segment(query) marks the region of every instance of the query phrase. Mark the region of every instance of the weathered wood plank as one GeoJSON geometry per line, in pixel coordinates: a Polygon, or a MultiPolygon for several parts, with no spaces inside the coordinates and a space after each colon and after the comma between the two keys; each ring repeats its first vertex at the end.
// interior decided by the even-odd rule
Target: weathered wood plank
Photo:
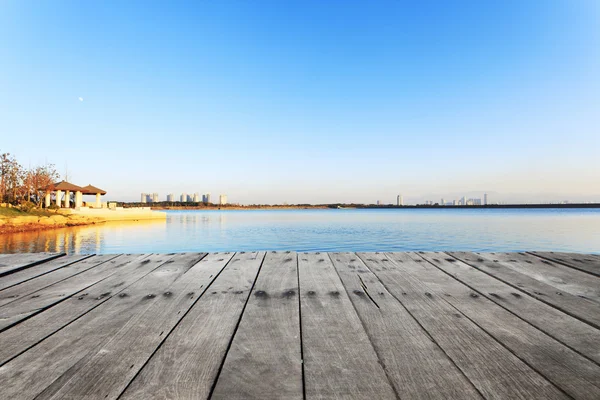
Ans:
{"type": "Polygon", "coordinates": [[[561,264],[552,262],[529,254],[513,253],[492,253],[487,256],[492,256],[504,265],[565,292],[600,303],[600,277],[591,276],[587,273],[572,269],[561,264]]]}
{"type": "MultiPolygon", "coordinates": [[[[66,267],[57,269],[41,276],[0,292],[0,307],[4,306],[21,298],[23,298],[46,287],[71,277],[108,261],[119,256],[115,254],[113,255],[102,255],[94,256],[85,260],[70,265],[66,267]]],[[[62,257],[54,261],[62,260],[66,257],[62,257]]],[[[31,269],[27,269],[20,272],[26,272],[31,269]]],[[[44,267],[47,263],[39,265],[44,267]]],[[[7,276],[10,277],[15,274],[7,276]]]]}
{"type": "Polygon", "coordinates": [[[305,391],[307,399],[395,399],[396,395],[380,363],[379,359],[334,267],[326,253],[299,253],[299,267],[302,341],[304,361],[305,391]]]}
{"type": "Polygon", "coordinates": [[[81,364],[85,364],[89,358],[127,324],[130,319],[145,311],[161,297],[147,295],[165,292],[179,278],[202,258],[204,254],[192,253],[174,255],[171,259],[136,282],[127,289],[100,305],[11,361],[0,367],[0,385],[3,394],[8,399],[34,399],[53,382],[57,384],[64,383],[64,378],[71,376],[68,372],[71,368],[77,369],[81,364]]]}
{"type": "Polygon", "coordinates": [[[387,290],[375,276],[354,253],[328,253],[379,357],[382,361],[385,369],[400,398],[411,399],[481,399],[482,397],[471,383],[408,312],[387,290]]]}
{"type": "Polygon", "coordinates": [[[119,398],[123,400],[128,399],[207,399],[209,396],[246,303],[264,257],[264,252],[248,252],[236,254],[228,266],[224,269],[216,280],[164,342],[119,398]]]}
{"type": "Polygon", "coordinates": [[[600,277],[600,258],[596,255],[570,253],[542,252],[535,251],[529,253],[541,258],[544,259],[565,265],[572,268],[600,277]]]}
{"type": "Polygon", "coordinates": [[[500,306],[508,310],[557,340],[597,363],[600,363],[600,347],[596,345],[600,342],[600,330],[566,314],[559,310],[519,291],[499,280],[463,262],[444,253],[435,253],[438,260],[445,259],[446,263],[435,263],[437,267],[500,306]]]}
{"type": "Polygon", "coordinates": [[[94,268],[49,286],[31,294],[24,298],[20,298],[0,308],[0,332],[50,307],[63,301],[79,292],[117,272],[118,269],[126,265],[138,256],[133,255],[129,256],[119,256],[94,268]]]}
{"type": "MultiPolygon", "coordinates": [[[[585,358],[488,299],[478,292],[471,289],[449,275],[443,272],[442,265],[447,269],[458,262],[449,262],[435,253],[406,254],[419,263],[399,263],[399,269],[416,277],[451,304],[468,318],[509,349],[518,357],[534,369],[574,398],[595,400],[600,398],[600,366],[585,358]]],[[[394,260],[399,255],[387,254],[394,260]]]]}
{"type": "Polygon", "coordinates": [[[368,268],[377,275],[389,292],[404,305],[411,314],[463,372],[486,399],[534,399],[567,398],[567,396],[546,379],[528,366],[471,321],[466,318],[440,296],[432,293],[432,289],[416,278],[404,272],[398,265],[404,263],[416,263],[409,258],[402,260],[392,260],[383,254],[373,253],[358,253],[368,268]]]}
{"type": "Polygon", "coordinates": [[[482,253],[448,252],[448,254],[488,274],[520,291],[525,293],[536,299],[556,308],[565,313],[593,326],[600,330],[600,308],[597,303],[591,301],[559,290],[556,288],[524,274],[500,263],[493,255],[482,253]]]}
{"type": "Polygon", "coordinates": [[[11,274],[0,277],[0,292],[8,288],[15,286],[56,270],[65,267],[93,256],[94,255],[67,255],[32,267],[21,270],[11,274]]]}
{"type": "Polygon", "coordinates": [[[85,398],[116,399],[146,363],[177,324],[205,292],[234,255],[233,253],[214,253],[208,255],[187,271],[164,292],[147,294],[150,296],[156,296],[156,300],[141,312],[135,315],[125,325],[100,347],[89,354],[84,361],[78,363],[35,398],[38,399],[80,399],[85,398]]]}
{"type": "Polygon", "coordinates": [[[271,252],[267,254],[237,330],[211,398],[216,399],[303,399],[302,367],[299,310],[297,256],[296,252],[271,252]]]}
{"type": "Polygon", "coordinates": [[[0,277],[17,272],[18,271],[61,257],[65,255],[65,253],[26,253],[24,254],[12,254],[0,259],[0,277]]]}
{"type": "Polygon", "coordinates": [[[131,261],[127,268],[123,268],[117,273],[83,291],[80,295],[74,296],[0,333],[0,365],[4,364],[52,334],[129,287],[129,286],[166,262],[174,256],[156,255],[147,256],[142,255],[131,261]]]}

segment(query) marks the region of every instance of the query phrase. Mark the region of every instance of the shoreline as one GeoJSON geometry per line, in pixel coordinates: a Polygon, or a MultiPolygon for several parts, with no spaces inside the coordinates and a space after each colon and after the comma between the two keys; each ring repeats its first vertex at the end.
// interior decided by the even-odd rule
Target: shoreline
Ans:
{"type": "Polygon", "coordinates": [[[158,220],[166,220],[166,213],[152,211],[148,208],[143,210],[127,209],[129,210],[84,210],[80,211],[66,210],[61,210],[55,213],[46,212],[28,213],[23,213],[20,215],[8,215],[0,216],[0,235],[5,234],[38,231],[79,226],[93,225],[102,223],[111,222],[158,220]]]}
{"type": "MultiPolygon", "coordinates": [[[[458,205],[454,206],[432,205],[406,205],[402,206],[390,205],[339,204],[317,205],[252,205],[248,206],[236,205],[213,206],[197,205],[192,205],[188,206],[182,205],[170,206],[164,205],[150,206],[152,210],[204,210],[208,211],[219,210],[280,210],[340,209],[401,209],[405,210],[416,209],[468,209],[472,210],[477,209],[571,209],[578,208],[595,209],[600,208],[600,203],[573,203],[571,204],[504,204],[482,205],[458,205]]],[[[126,209],[128,204],[124,203],[126,209]]]]}
{"type": "MultiPolygon", "coordinates": [[[[387,210],[392,209],[404,210],[421,209],[461,209],[474,210],[497,209],[600,209],[600,203],[575,203],[573,204],[514,204],[498,205],[464,206],[416,205],[405,206],[383,205],[338,204],[322,205],[290,205],[226,206],[185,206],[184,205],[147,207],[154,211],[184,211],[188,210],[193,211],[264,210],[334,210],[367,209],[372,210],[383,209],[387,210]]],[[[25,232],[40,231],[70,227],[100,224],[113,220],[102,215],[94,216],[60,212],[36,215],[29,214],[4,218],[0,217],[0,235],[25,232]]],[[[125,219],[121,215],[113,221],[123,221],[127,220],[132,222],[155,218],[149,218],[144,215],[133,215],[125,219]]],[[[131,207],[125,207],[126,211],[131,207]]]]}
{"type": "Polygon", "coordinates": [[[107,221],[103,219],[70,215],[55,214],[57,215],[35,217],[31,215],[0,219],[0,235],[5,234],[39,231],[64,228],[68,227],[92,225],[104,223],[107,221]]]}

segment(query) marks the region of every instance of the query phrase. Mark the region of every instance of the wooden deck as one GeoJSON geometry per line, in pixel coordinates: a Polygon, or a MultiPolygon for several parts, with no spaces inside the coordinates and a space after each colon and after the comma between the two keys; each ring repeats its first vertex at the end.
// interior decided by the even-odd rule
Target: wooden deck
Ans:
{"type": "Polygon", "coordinates": [[[600,256],[558,253],[335,253],[243,252],[217,253],[69,256],[58,254],[0,254],[0,399],[497,399],[600,399],[600,256]]]}

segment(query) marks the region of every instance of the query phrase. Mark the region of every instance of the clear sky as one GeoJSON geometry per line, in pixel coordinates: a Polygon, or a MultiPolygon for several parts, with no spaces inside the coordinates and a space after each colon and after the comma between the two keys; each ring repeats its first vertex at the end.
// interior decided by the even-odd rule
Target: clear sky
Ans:
{"type": "Polygon", "coordinates": [[[92,184],[108,191],[110,200],[138,200],[140,192],[158,192],[163,200],[167,193],[227,193],[231,202],[251,203],[390,202],[401,192],[407,202],[488,190],[501,198],[600,200],[600,2],[596,0],[414,1],[277,1],[62,1],[2,0],[0,10],[0,151],[13,153],[25,166],[52,161],[74,184],[92,184]]]}

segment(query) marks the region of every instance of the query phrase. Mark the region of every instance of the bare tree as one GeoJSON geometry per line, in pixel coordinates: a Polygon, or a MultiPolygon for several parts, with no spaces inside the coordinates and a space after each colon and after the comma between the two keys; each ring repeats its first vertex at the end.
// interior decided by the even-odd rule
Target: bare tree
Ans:
{"type": "Polygon", "coordinates": [[[19,197],[20,192],[22,188],[24,169],[10,153],[0,154],[0,202],[16,203],[19,197]]]}
{"type": "Polygon", "coordinates": [[[25,180],[24,182],[26,187],[28,200],[35,202],[39,208],[41,206],[46,192],[45,189],[60,178],[59,174],[56,170],[54,164],[46,164],[27,171],[25,180]]]}

